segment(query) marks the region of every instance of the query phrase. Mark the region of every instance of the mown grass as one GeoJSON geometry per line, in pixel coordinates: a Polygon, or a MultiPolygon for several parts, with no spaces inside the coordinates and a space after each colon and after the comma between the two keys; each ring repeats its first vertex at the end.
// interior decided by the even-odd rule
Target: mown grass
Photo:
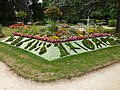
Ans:
{"type": "Polygon", "coordinates": [[[113,29],[103,29],[105,28],[101,29],[101,32],[110,33],[114,33],[116,31],[113,29]]]}
{"type": "Polygon", "coordinates": [[[0,42],[0,60],[4,62],[9,66],[10,66],[12,70],[14,70],[17,74],[35,81],[44,82],[57,80],[62,79],[71,79],[69,78],[80,76],[90,71],[92,71],[102,67],[106,66],[115,62],[116,62],[120,61],[120,46],[116,46],[103,49],[101,49],[96,51],[80,54],[64,58],[59,59],[52,61],[51,62],[44,59],[40,57],[26,51],[13,46],[8,45],[4,43],[0,42]]]}

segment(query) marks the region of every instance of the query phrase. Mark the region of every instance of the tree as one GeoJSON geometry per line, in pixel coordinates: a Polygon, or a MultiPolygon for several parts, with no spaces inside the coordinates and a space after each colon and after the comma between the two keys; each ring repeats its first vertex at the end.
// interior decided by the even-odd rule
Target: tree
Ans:
{"type": "Polygon", "coordinates": [[[38,3],[39,0],[33,0],[31,1],[32,3],[29,7],[31,11],[32,15],[33,21],[38,21],[43,19],[43,13],[44,15],[43,9],[44,7],[42,3],[38,3]]]}
{"type": "Polygon", "coordinates": [[[118,0],[118,10],[117,17],[117,21],[116,32],[119,32],[120,34],[120,2],[118,0]]]}
{"type": "Polygon", "coordinates": [[[77,11],[77,6],[75,4],[80,0],[43,0],[44,3],[48,3],[45,5],[50,6],[56,6],[60,8],[63,14],[62,13],[62,18],[60,19],[64,19],[68,21],[68,22],[72,22],[72,24],[75,20],[79,19],[80,16],[79,11],[78,9],[77,11]],[[73,19],[73,17],[74,17],[74,18],[73,19]]]}
{"type": "Polygon", "coordinates": [[[112,7],[117,9],[117,18],[116,31],[118,33],[120,33],[120,1],[118,0],[87,0],[83,1],[87,8],[88,7],[87,9],[90,11],[93,11],[99,8],[108,7],[112,7]]]}
{"type": "Polygon", "coordinates": [[[27,16],[26,17],[30,19],[31,18],[31,13],[30,13],[30,10],[28,5],[30,3],[29,0],[11,0],[13,4],[13,6],[12,6],[13,8],[15,7],[14,11],[17,11],[18,12],[18,11],[24,11],[25,13],[27,13],[27,16]],[[13,6],[14,6],[14,7],[13,6]]]}
{"type": "Polygon", "coordinates": [[[4,0],[0,0],[0,18],[1,24],[6,25],[8,25],[14,22],[15,18],[15,14],[14,9],[12,5],[13,5],[12,1],[4,0]]]}
{"type": "Polygon", "coordinates": [[[11,6],[13,5],[12,1],[1,0],[0,3],[0,16],[3,17],[3,16],[8,17],[10,16],[13,17],[15,16],[14,8],[11,6]]]}
{"type": "Polygon", "coordinates": [[[54,4],[60,7],[69,6],[74,6],[75,10],[76,8],[77,15],[82,14],[80,15],[86,16],[91,15],[91,12],[99,10],[97,9],[99,8],[107,8],[105,7],[109,8],[107,7],[111,8],[112,7],[117,9],[117,19],[116,32],[120,32],[120,1],[118,0],[43,0],[49,3],[54,4]]]}

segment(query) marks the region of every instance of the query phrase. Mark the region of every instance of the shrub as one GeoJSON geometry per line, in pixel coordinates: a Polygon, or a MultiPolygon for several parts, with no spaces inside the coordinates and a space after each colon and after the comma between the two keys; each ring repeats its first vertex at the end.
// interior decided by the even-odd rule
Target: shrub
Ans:
{"type": "Polygon", "coordinates": [[[55,7],[50,7],[44,11],[45,15],[49,18],[54,20],[60,17],[62,14],[61,10],[57,7],[53,6],[55,7]]]}
{"type": "Polygon", "coordinates": [[[106,21],[104,20],[98,20],[97,18],[96,23],[100,23],[106,21]]]}
{"type": "Polygon", "coordinates": [[[78,22],[85,24],[87,24],[87,19],[80,19],[78,22]]]}
{"type": "Polygon", "coordinates": [[[39,25],[45,25],[46,23],[46,21],[45,20],[41,20],[39,23],[41,24],[39,25]]]}
{"type": "Polygon", "coordinates": [[[108,22],[108,26],[111,27],[115,27],[116,25],[116,20],[109,20],[108,22]]]}
{"type": "Polygon", "coordinates": [[[16,17],[22,21],[23,23],[25,18],[26,18],[27,14],[27,13],[23,11],[20,11],[16,13],[16,17]]]}
{"type": "Polygon", "coordinates": [[[47,30],[51,32],[52,32],[52,33],[57,31],[57,26],[55,21],[53,20],[46,20],[47,24],[48,22],[47,30]]]}
{"type": "Polygon", "coordinates": [[[20,11],[16,13],[16,17],[24,18],[28,15],[23,11],[20,11]]]}

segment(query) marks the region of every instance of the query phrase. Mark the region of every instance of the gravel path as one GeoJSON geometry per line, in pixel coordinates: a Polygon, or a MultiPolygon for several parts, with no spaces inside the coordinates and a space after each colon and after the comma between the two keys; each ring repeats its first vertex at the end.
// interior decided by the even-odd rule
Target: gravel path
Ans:
{"type": "Polygon", "coordinates": [[[41,83],[31,82],[30,80],[26,80],[21,77],[18,76],[11,71],[10,70],[4,63],[0,62],[0,90],[120,90],[120,63],[115,64],[104,69],[102,69],[100,70],[89,74],[78,78],[75,78],[71,80],[62,80],[58,82],[52,83],[41,83]]]}

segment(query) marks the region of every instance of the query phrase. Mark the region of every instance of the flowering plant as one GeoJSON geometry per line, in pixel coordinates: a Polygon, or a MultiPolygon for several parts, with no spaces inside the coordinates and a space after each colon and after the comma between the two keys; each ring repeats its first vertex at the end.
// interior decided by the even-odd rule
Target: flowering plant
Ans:
{"type": "Polygon", "coordinates": [[[10,28],[15,29],[18,28],[30,28],[30,26],[22,24],[14,24],[7,27],[10,28]]]}
{"type": "Polygon", "coordinates": [[[71,36],[65,39],[62,38],[62,39],[57,36],[52,36],[48,37],[50,36],[43,37],[39,36],[35,36],[28,34],[14,33],[13,34],[14,36],[18,36],[30,38],[36,39],[48,42],[53,43],[57,43],[70,41],[81,40],[87,39],[88,38],[92,38],[105,36],[109,36],[112,34],[104,33],[99,33],[91,34],[89,37],[88,35],[84,36],[71,36]]]}

